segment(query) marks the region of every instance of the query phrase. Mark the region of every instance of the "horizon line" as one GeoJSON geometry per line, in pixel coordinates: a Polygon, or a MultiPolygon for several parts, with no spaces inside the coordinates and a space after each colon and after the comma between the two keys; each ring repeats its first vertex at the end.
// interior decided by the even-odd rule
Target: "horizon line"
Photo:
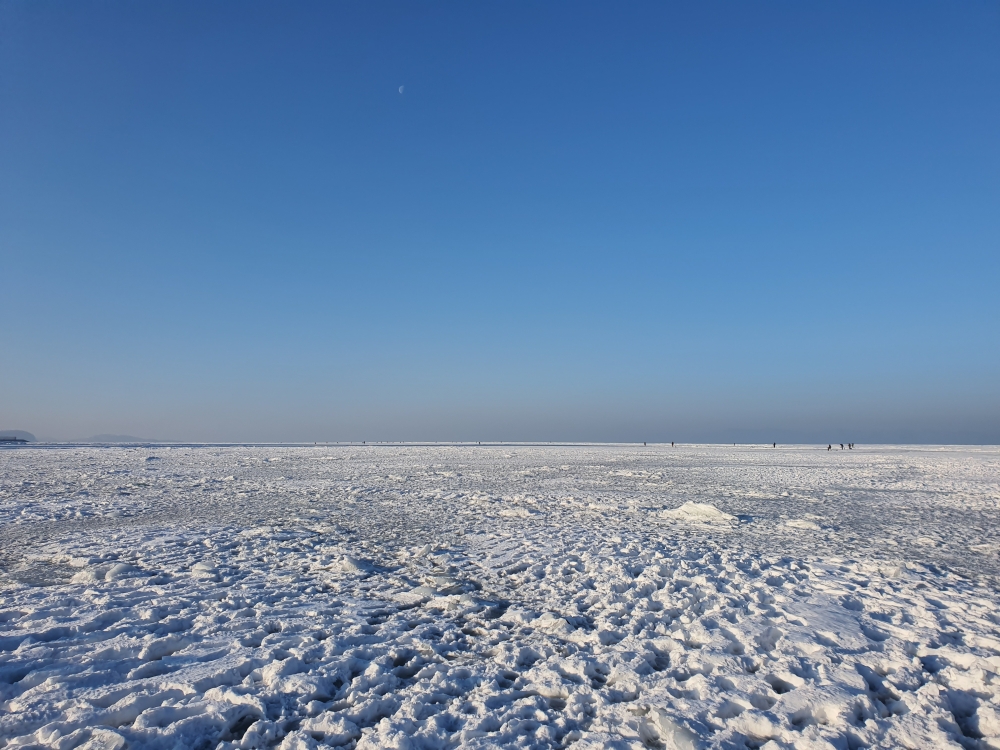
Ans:
{"type": "MultiPolygon", "coordinates": [[[[540,440],[486,441],[452,440],[380,441],[207,441],[139,439],[122,441],[58,440],[36,440],[23,443],[12,443],[3,447],[134,447],[151,446],[174,447],[386,447],[519,447],[608,447],[621,446],[644,447],[709,447],[765,448],[773,450],[777,448],[821,448],[825,445],[840,446],[840,442],[738,442],[670,441],[547,441],[540,440]]],[[[881,447],[1000,448],[1000,444],[990,443],[872,442],[859,444],[850,443],[855,446],[881,447]]]]}

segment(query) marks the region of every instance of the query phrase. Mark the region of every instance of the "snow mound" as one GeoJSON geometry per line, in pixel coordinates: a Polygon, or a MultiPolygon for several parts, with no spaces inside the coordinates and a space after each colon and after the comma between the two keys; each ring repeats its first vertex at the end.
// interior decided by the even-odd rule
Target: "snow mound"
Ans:
{"type": "Polygon", "coordinates": [[[340,562],[339,566],[342,571],[349,573],[367,572],[371,571],[373,566],[368,561],[349,555],[345,555],[340,562]]]}
{"type": "Polygon", "coordinates": [[[219,577],[218,569],[208,561],[200,561],[191,566],[191,574],[196,578],[208,579],[210,580],[217,581],[219,577]]]}
{"type": "Polygon", "coordinates": [[[661,516],[668,518],[693,523],[724,524],[732,524],[738,522],[736,517],[720,510],[712,504],[688,501],[676,509],[662,511],[661,516]]]}
{"type": "Polygon", "coordinates": [[[104,577],[106,581],[111,581],[123,578],[142,576],[144,571],[130,564],[121,562],[114,565],[106,572],[104,577]]]}

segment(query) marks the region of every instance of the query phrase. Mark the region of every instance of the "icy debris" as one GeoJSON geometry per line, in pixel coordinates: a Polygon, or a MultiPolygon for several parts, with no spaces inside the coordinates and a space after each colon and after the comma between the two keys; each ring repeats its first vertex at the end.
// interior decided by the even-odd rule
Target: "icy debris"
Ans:
{"type": "Polygon", "coordinates": [[[189,639],[176,635],[171,635],[163,638],[154,639],[148,642],[139,653],[138,658],[143,661],[153,661],[161,659],[185,648],[192,644],[189,639]]]}
{"type": "Polygon", "coordinates": [[[70,578],[70,582],[80,584],[94,583],[100,581],[114,581],[129,578],[148,576],[149,574],[134,565],[123,562],[111,562],[92,564],[88,561],[81,558],[74,558],[71,562],[71,566],[79,570],[70,578]]]}
{"type": "Polygon", "coordinates": [[[412,589],[409,593],[417,597],[431,597],[438,596],[439,594],[438,590],[432,586],[425,585],[421,585],[412,589]]]}
{"type": "Polygon", "coordinates": [[[86,730],[78,730],[82,736],[88,736],[82,744],[77,745],[75,739],[68,742],[63,741],[58,744],[62,747],[74,747],[78,750],[123,750],[126,746],[126,741],[121,735],[106,729],[97,728],[86,730]]]}
{"type": "Polygon", "coordinates": [[[536,627],[551,632],[561,632],[566,633],[571,632],[573,628],[569,625],[568,621],[564,618],[549,612],[545,612],[531,623],[536,627]]]}
{"type": "Polygon", "coordinates": [[[104,580],[111,581],[124,578],[140,576],[144,575],[144,571],[133,565],[122,562],[114,565],[105,573],[104,580]]]}
{"type": "Polygon", "coordinates": [[[351,573],[364,572],[370,571],[373,566],[369,562],[346,554],[340,561],[340,567],[342,571],[351,573]]]}
{"type": "Polygon", "coordinates": [[[698,737],[690,730],[671,717],[663,709],[656,709],[654,713],[660,741],[668,747],[677,750],[695,750],[698,737]]]}
{"type": "Polygon", "coordinates": [[[203,578],[213,580],[219,580],[219,573],[217,568],[208,561],[200,561],[191,566],[191,574],[198,578],[203,578]]]}
{"type": "Polygon", "coordinates": [[[499,514],[501,517],[510,518],[526,519],[533,515],[537,514],[536,510],[518,506],[516,507],[506,507],[500,509],[499,514]]]}
{"type": "Polygon", "coordinates": [[[307,719],[301,724],[301,730],[314,738],[318,735],[322,735],[323,742],[328,745],[343,745],[359,738],[361,733],[356,724],[346,718],[330,713],[325,713],[318,716],[307,719]]]}
{"type": "Polygon", "coordinates": [[[305,666],[301,659],[294,657],[285,658],[287,659],[272,662],[261,671],[261,679],[264,684],[268,686],[272,686],[276,685],[279,679],[286,676],[296,674],[304,670],[305,666]]]}
{"type": "Polygon", "coordinates": [[[95,567],[81,570],[73,575],[70,580],[70,583],[81,584],[93,583],[99,580],[103,580],[107,571],[106,567],[95,567]]]}

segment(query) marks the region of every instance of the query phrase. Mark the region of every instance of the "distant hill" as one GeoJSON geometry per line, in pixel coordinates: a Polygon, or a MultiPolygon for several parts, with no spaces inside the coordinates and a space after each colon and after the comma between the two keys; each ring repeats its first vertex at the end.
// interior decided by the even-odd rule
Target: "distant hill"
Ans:
{"type": "Polygon", "coordinates": [[[37,440],[35,436],[28,432],[20,430],[0,430],[0,438],[4,437],[24,439],[30,442],[34,442],[37,440]]]}

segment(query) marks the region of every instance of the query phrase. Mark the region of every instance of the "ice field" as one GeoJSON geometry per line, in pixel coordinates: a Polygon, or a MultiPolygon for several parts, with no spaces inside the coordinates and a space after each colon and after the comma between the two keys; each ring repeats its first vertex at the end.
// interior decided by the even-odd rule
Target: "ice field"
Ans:
{"type": "Polygon", "coordinates": [[[1000,448],[861,447],[851,452],[810,447],[438,446],[182,447],[21,447],[0,450],[0,747],[83,748],[479,748],[505,746],[597,748],[1000,748],[1000,448]]]}

